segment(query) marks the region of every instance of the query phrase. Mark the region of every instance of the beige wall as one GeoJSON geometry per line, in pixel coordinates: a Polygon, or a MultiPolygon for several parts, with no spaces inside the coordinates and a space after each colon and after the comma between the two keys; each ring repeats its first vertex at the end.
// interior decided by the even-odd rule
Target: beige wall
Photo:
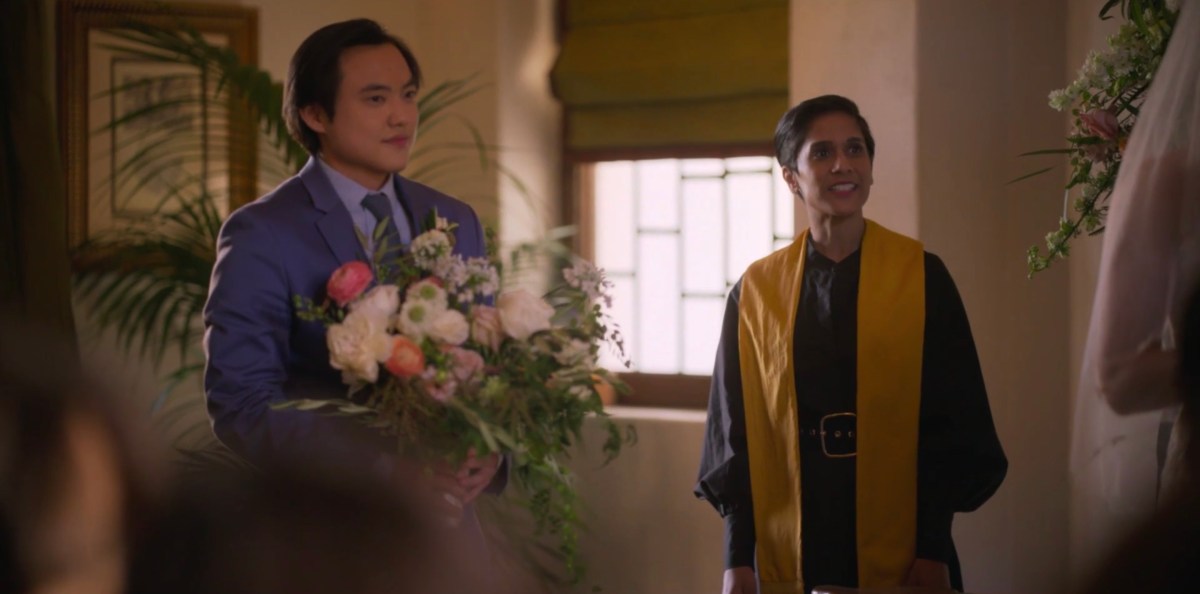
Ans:
{"type": "Polygon", "coordinates": [[[503,58],[497,69],[499,115],[496,135],[504,148],[498,157],[500,162],[521,184],[506,176],[498,180],[500,213],[499,220],[503,243],[507,245],[541,238],[546,230],[563,223],[560,218],[561,105],[551,94],[548,74],[557,56],[558,47],[555,39],[554,0],[522,0],[518,2],[496,3],[495,16],[499,29],[498,47],[503,58]]]}
{"type": "MultiPolygon", "coordinates": [[[[916,178],[917,150],[917,122],[915,118],[917,96],[916,3],[911,1],[874,2],[826,0],[794,0],[791,4],[790,63],[791,95],[795,102],[823,94],[840,94],[854,99],[868,119],[877,145],[872,194],[866,210],[868,216],[897,231],[912,236],[917,236],[919,214],[916,178]]],[[[797,208],[797,229],[807,228],[805,209],[797,208]]]]}
{"type": "Polygon", "coordinates": [[[1004,182],[1035,167],[1036,162],[1017,157],[1021,152],[1060,144],[1062,116],[1045,105],[1048,91],[1062,86],[1065,14],[1061,3],[1042,0],[997,1],[968,3],[940,0],[920,3],[918,13],[918,92],[920,236],[930,250],[941,255],[954,275],[970,316],[998,430],[1010,461],[1010,472],[999,494],[979,512],[959,517],[956,532],[972,592],[1051,591],[1061,589],[1067,554],[1067,367],[1068,306],[1066,269],[1060,267],[1027,280],[1024,251],[1055,225],[1060,210],[1058,179],[1048,175],[1007,187],[1004,182]]]}
{"type": "Polygon", "coordinates": [[[1026,280],[1023,252],[1055,224],[1059,207],[1057,181],[1051,175],[1010,187],[1004,182],[1035,166],[1016,154],[1055,144],[1061,137],[1062,117],[1045,106],[1047,91],[1063,85],[1065,12],[1063,2],[990,0],[966,3],[953,1],[793,0],[792,92],[795,100],[827,92],[844,92],[859,102],[877,137],[879,158],[869,215],[892,227],[915,235],[946,262],[956,281],[970,316],[998,430],[1010,460],[1009,476],[998,494],[978,512],[958,516],[955,532],[970,591],[982,592],[1052,591],[1062,588],[1067,556],[1067,505],[1068,281],[1065,266],[1026,280]]]}
{"type": "Polygon", "coordinates": [[[606,467],[598,450],[604,436],[595,425],[589,425],[585,434],[586,449],[573,459],[570,467],[579,475],[578,485],[588,507],[585,518],[592,529],[581,538],[581,548],[589,569],[588,579],[572,592],[584,594],[594,586],[600,586],[603,592],[627,594],[687,594],[719,591],[724,567],[723,524],[713,507],[692,496],[704,433],[705,412],[618,407],[611,411],[617,423],[635,427],[639,441],[606,467]]]}

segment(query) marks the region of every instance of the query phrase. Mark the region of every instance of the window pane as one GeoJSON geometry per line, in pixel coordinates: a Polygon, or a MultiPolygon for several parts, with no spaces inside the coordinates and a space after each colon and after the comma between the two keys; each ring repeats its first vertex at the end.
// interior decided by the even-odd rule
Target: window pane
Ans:
{"type": "Polygon", "coordinates": [[[727,170],[730,172],[754,172],[765,173],[771,170],[774,159],[769,157],[744,157],[730,158],[725,160],[727,170]]]}
{"type": "MultiPolygon", "coordinates": [[[[613,315],[622,330],[634,370],[649,373],[684,373],[706,375],[711,372],[727,291],[750,263],[791,242],[794,204],[769,156],[728,159],[694,159],[596,163],[595,228],[597,263],[606,268],[615,285],[613,315]]],[[[602,351],[600,363],[611,369],[620,369],[615,355],[602,351]]]]}
{"type": "Polygon", "coordinates": [[[652,373],[675,373],[679,371],[680,359],[679,352],[680,338],[679,318],[680,298],[678,237],[673,235],[643,235],[639,241],[638,267],[640,272],[637,294],[637,315],[634,322],[638,327],[638,358],[634,363],[641,371],[652,373]]]}
{"type": "Polygon", "coordinates": [[[633,173],[635,164],[629,161],[603,162],[595,164],[595,219],[596,237],[595,254],[596,264],[612,273],[621,272],[634,272],[633,248],[636,229],[633,215],[634,193],[633,173]]]}
{"type": "Polygon", "coordinates": [[[730,237],[737,239],[729,244],[730,256],[729,265],[733,274],[740,274],[749,264],[771,252],[773,242],[772,199],[769,178],[765,175],[745,174],[729,175],[726,181],[729,195],[729,211],[730,237]]]}
{"type": "Polygon", "coordinates": [[[789,238],[785,245],[795,236],[794,224],[794,208],[797,202],[782,178],[782,171],[777,162],[772,169],[772,180],[774,192],[775,210],[774,227],[777,238],[789,238]]]}
{"type": "Polygon", "coordinates": [[[713,297],[711,298],[689,298],[684,300],[684,366],[682,371],[687,374],[706,375],[711,373],[719,340],[724,311],[725,299],[713,297]]]}
{"type": "Polygon", "coordinates": [[[665,230],[674,230],[678,228],[679,196],[679,183],[678,162],[674,160],[637,161],[637,199],[640,226],[645,229],[665,230]]]}
{"type": "Polygon", "coordinates": [[[691,179],[683,181],[683,189],[686,199],[683,206],[684,219],[682,233],[684,249],[682,256],[684,260],[684,291],[691,293],[723,293],[726,286],[724,270],[725,259],[724,255],[725,239],[723,184],[718,178],[706,179],[691,179]]]}
{"type": "Polygon", "coordinates": [[[687,159],[681,161],[683,175],[688,177],[703,176],[722,176],[725,171],[724,162],[720,159],[687,159]]]}

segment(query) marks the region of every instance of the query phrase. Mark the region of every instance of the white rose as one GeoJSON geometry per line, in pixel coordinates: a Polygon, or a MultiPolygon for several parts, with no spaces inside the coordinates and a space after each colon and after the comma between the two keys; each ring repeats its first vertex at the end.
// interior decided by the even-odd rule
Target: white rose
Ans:
{"type": "Polygon", "coordinates": [[[553,308],[542,299],[523,289],[502,293],[497,300],[497,308],[499,312],[503,329],[509,335],[519,340],[524,340],[536,332],[549,329],[550,325],[550,320],[554,312],[553,308]]]}
{"type": "Polygon", "coordinates": [[[358,300],[350,304],[349,308],[351,313],[359,313],[368,317],[376,324],[382,327],[386,327],[390,318],[396,313],[400,303],[398,286],[387,284],[375,287],[358,300]]]}
{"type": "Polygon", "coordinates": [[[461,345],[468,338],[470,328],[467,319],[461,312],[451,309],[447,309],[434,317],[427,330],[429,336],[442,343],[455,346],[461,345]]]}
{"type": "Polygon", "coordinates": [[[332,367],[343,371],[343,380],[349,383],[356,379],[374,383],[378,377],[378,364],[390,356],[392,345],[384,324],[379,324],[369,316],[362,313],[350,312],[342,323],[330,326],[327,332],[327,343],[330,353],[330,363],[332,367]]]}

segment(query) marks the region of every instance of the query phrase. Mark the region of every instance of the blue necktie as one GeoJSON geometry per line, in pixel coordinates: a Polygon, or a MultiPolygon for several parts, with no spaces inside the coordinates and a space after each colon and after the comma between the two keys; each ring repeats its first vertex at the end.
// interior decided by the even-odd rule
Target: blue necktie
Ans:
{"type": "MultiPolygon", "coordinates": [[[[387,242],[389,255],[397,252],[405,245],[402,236],[395,222],[393,213],[387,197],[384,193],[373,193],[368,195],[362,200],[362,204],[375,218],[377,223],[386,221],[386,227],[380,240],[387,242]]],[[[371,235],[373,238],[374,230],[371,235]]]]}

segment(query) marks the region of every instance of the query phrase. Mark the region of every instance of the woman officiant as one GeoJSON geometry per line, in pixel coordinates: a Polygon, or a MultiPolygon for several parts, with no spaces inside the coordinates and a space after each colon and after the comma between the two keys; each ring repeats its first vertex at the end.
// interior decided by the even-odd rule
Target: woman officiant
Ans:
{"type": "Polygon", "coordinates": [[[975,510],[997,490],[1008,465],[995,431],[976,351],[963,304],[945,265],[916,242],[864,218],[862,210],[870,194],[875,144],[868,125],[851,99],[829,95],[806,100],[783,115],[775,135],[776,155],[789,188],[806,209],[811,226],[790,245],[751,265],[729,295],[711,385],[708,424],[695,495],[710,502],[726,520],[724,593],[776,592],[810,592],[814,586],[885,587],[894,586],[963,587],[950,532],[954,512],[975,510]]]}

